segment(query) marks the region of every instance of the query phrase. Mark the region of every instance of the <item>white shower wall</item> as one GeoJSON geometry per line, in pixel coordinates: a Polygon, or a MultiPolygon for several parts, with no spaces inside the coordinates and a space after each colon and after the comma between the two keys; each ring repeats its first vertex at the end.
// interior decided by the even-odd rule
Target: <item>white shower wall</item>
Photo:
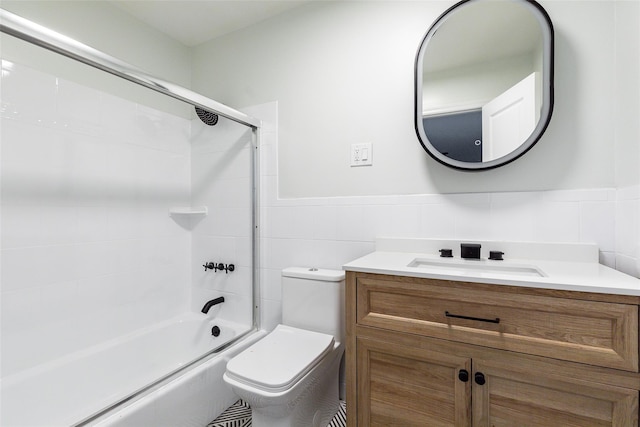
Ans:
{"type": "Polygon", "coordinates": [[[48,361],[188,310],[190,274],[190,233],[168,217],[168,208],[190,204],[190,121],[138,104],[17,64],[2,60],[1,195],[1,292],[2,376],[48,361]]]}

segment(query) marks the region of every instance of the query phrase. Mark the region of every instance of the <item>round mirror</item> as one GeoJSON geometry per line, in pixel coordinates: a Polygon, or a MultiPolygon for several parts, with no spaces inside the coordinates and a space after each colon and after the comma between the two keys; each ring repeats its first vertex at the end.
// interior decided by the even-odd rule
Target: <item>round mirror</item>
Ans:
{"type": "Polygon", "coordinates": [[[434,159],[453,168],[465,170],[482,170],[494,168],[510,162],[521,156],[535,144],[544,132],[551,117],[553,105],[553,26],[545,10],[534,0],[464,0],[449,9],[437,19],[425,36],[418,50],[415,67],[416,89],[415,93],[416,131],[422,146],[434,159]]]}

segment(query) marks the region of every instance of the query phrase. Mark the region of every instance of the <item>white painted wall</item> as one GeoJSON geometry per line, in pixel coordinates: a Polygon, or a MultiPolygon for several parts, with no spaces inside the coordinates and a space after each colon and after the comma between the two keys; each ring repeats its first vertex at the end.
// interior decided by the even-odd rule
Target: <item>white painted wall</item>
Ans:
{"type": "Polygon", "coordinates": [[[637,42],[614,36],[618,1],[547,1],[541,2],[551,16],[556,30],[556,100],[552,122],[539,143],[521,159],[502,168],[479,173],[463,173],[449,169],[431,160],[419,145],[413,127],[413,63],[419,43],[431,24],[454,1],[317,2],[195,48],[193,59],[193,88],[230,105],[249,105],[278,100],[280,117],[278,187],[282,198],[329,196],[383,195],[611,188],[616,182],[615,118],[612,106],[619,102],[638,116],[638,110],[632,101],[615,97],[615,84],[617,72],[638,56],[636,47],[631,55],[616,57],[614,47],[637,46],[637,42]],[[361,142],[373,142],[373,167],[349,168],[349,146],[361,142]]]}
{"type": "Polygon", "coordinates": [[[613,103],[615,115],[615,123],[614,130],[616,149],[616,184],[621,187],[640,184],[640,77],[640,14],[640,1],[620,1],[616,4],[615,15],[615,54],[617,66],[615,71],[614,82],[614,95],[617,102],[613,103]]]}

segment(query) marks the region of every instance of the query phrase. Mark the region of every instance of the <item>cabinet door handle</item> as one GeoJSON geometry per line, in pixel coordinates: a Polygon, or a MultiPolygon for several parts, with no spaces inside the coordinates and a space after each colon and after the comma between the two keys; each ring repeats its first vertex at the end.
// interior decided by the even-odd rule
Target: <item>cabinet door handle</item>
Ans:
{"type": "Polygon", "coordinates": [[[458,376],[459,380],[463,382],[467,382],[469,379],[469,374],[467,370],[463,369],[459,371],[458,376]]]}
{"type": "Polygon", "coordinates": [[[445,311],[445,315],[446,317],[463,319],[470,320],[479,321],[498,324],[501,320],[499,318],[491,319],[482,318],[466,316],[453,314],[447,311],[445,311]]]}
{"type": "Polygon", "coordinates": [[[474,377],[476,384],[483,386],[486,382],[485,376],[480,372],[476,372],[474,377]]]}

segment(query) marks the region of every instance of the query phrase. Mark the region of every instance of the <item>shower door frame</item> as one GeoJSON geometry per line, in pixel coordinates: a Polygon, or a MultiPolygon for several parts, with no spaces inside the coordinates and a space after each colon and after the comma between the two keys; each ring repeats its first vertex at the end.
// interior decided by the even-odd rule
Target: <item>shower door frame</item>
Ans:
{"type": "Polygon", "coordinates": [[[0,32],[4,33],[85,64],[196,107],[206,110],[248,127],[252,129],[251,172],[251,203],[252,215],[251,219],[252,257],[252,329],[224,345],[208,352],[177,370],[170,373],[88,418],[78,422],[77,426],[85,425],[115,408],[144,394],[189,368],[215,355],[260,328],[259,280],[260,276],[259,229],[259,154],[261,121],[223,104],[181,86],[160,79],[134,66],[64,35],[0,8],[0,32]]]}

